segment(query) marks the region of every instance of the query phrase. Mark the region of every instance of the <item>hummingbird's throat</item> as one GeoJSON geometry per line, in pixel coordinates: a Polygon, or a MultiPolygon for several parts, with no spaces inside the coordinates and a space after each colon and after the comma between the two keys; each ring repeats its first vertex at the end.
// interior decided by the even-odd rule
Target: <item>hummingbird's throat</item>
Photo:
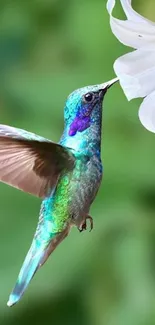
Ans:
{"type": "Polygon", "coordinates": [[[71,124],[69,130],[68,134],[70,135],[68,136],[73,136],[78,132],[82,132],[87,129],[87,128],[91,126],[90,125],[91,121],[90,116],[78,117],[80,116],[76,117],[75,118],[71,124]]]}

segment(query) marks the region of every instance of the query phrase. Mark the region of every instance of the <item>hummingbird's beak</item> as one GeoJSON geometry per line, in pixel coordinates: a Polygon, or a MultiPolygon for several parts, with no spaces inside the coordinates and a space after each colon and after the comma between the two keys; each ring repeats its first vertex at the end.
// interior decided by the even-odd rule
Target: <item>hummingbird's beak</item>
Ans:
{"type": "Polygon", "coordinates": [[[113,79],[108,82],[107,83],[107,87],[108,89],[114,84],[119,81],[119,77],[118,79],[117,77],[113,79]]]}
{"type": "Polygon", "coordinates": [[[100,85],[100,89],[104,89],[102,90],[107,89],[108,89],[114,84],[119,81],[119,77],[118,79],[117,77],[113,79],[100,85]]]}

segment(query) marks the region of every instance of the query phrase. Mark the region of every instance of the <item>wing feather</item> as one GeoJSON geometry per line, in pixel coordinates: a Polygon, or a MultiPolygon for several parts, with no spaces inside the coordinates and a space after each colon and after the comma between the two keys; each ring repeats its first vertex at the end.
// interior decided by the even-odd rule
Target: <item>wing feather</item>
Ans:
{"type": "Polygon", "coordinates": [[[40,197],[44,197],[47,193],[57,182],[60,173],[64,170],[71,170],[74,165],[74,157],[70,150],[58,144],[29,132],[4,125],[0,125],[0,181],[1,181],[19,189],[40,197]]]}

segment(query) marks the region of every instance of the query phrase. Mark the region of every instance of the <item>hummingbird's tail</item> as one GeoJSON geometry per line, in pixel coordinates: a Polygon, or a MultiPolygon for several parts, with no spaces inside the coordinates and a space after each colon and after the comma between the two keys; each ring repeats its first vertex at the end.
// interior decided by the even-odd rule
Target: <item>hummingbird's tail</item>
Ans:
{"type": "Polygon", "coordinates": [[[38,268],[42,266],[47,259],[48,257],[51,253],[57,246],[68,234],[69,229],[66,229],[60,233],[54,234],[49,243],[49,245],[42,244],[40,244],[38,248],[37,242],[38,241],[34,239],[23,264],[19,274],[18,277],[17,281],[13,290],[10,296],[7,304],[9,307],[12,306],[18,302],[24,293],[27,287],[34,275],[38,268]]]}

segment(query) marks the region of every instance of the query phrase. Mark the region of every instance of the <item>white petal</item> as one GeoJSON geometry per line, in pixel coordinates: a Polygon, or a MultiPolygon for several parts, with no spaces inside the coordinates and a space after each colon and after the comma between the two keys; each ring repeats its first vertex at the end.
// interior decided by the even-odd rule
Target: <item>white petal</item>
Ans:
{"type": "Polygon", "coordinates": [[[147,51],[140,49],[129,53],[117,59],[114,64],[114,70],[120,81],[121,86],[128,100],[130,100],[133,98],[144,97],[151,93],[155,88],[155,51],[147,51]]]}
{"type": "Polygon", "coordinates": [[[114,0],[108,0],[107,5],[107,9],[110,15],[110,23],[112,31],[114,34],[119,40],[119,41],[125,45],[132,47],[136,49],[146,47],[147,45],[147,49],[154,49],[155,51],[155,24],[152,22],[146,19],[134,11],[130,5],[131,1],[127,0],[121,0],[122,5],[127,17],[130,17],[130,20],[121,20],[116,18],[112,16],[112,11],[115,5],[116,1],[114,0]]]}
{"type": "Polygon", "coordinates": [[[143,126],[148,130],[154,133],[155,133],[155,91],[148,96],[144,99],[140,107],[139,112],[139,118],[143,126]]]}
{"type": "Polygon", "coordinates": [[[149,23],[150,24],[155,25],[155,23],[149,20],[138,13],[132,8],[131,3],[133,1],[129,0],[120,0],[124,11],[126,15],[126,17],[130,20],[137,22],[149,23]]]}

